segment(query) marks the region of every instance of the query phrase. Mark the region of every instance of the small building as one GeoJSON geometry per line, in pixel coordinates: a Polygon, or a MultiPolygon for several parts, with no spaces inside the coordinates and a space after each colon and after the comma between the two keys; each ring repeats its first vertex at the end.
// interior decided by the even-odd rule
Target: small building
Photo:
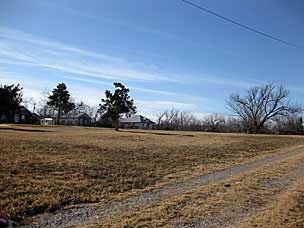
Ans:
{"type": "MultiPolygon", "coordinates": [[[[62,125],[82,126],[91,126],[91,119],[89,115],[85,113],[80,113],[78,114],[71,114],[63,115],[60,117],[59,124],[62,125]]],[[[56,120],[57,116],[52,119],[56,120]]]]}
{"type": "Polygon", "coordinates": [[[145,117],[141,115],[134,115],[128,118],[123,118],[119,120],[119,126],[122,128],[142,129],[155,129],[156,125],[156,123],[152,121],[146,117],[145,117]]]}
{"type": "Polygon", "coordinates": [[[40,120],[40,125],[45,126],[54,125],[54,120],[51,118],[44,118],[40,120]]]}
{"type": "Polygon", "coordinates": [[[30,123],[32,119],[32,114],[28,109],[23,106],[20,106],[19,110],[15,113],[14,118],[14,123],[30,123]]]}
{"type": "Polygon", "coordinates": [[[40,118],[41,117],[37,114],[30,111],[25,107],[24,106],[20,106],[18,110],[13,114],[9,116],[3,115],[0,116],[0,122],[14,123],[23,124],[39,124],[40,118]]]}

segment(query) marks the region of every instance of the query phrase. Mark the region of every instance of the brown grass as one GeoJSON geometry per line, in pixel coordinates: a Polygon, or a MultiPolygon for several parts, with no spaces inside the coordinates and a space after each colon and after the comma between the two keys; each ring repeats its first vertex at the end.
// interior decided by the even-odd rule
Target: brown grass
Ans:
{"type": "Polygon", "coordinates": [[[239,227],[247,228],[248,227],[273,228],[304,228],[304,181],[303,177],[296,182],[287,190],[276,196],[275,200],[269,203],[264,210],[256,214],[255,214],[239,224],[239,227]]]}
{"type": "Polygon", "coordinates": [[[301,177],[293,177],[294,169],[304,163],[304,157],[302,154],[293,158],[256,168],[243,174],[228,179],[222,182],[210,184],[197,189],[194,189],[182,195],[172,197],[162,202],[156,206],[132,213],[125,214],[123,213],[118,216],[106,218],[105,220],[92,222],[88,227],[127,227],[131,228],[140,227],[172,227],[173,224],[202,224],[198,221],[206,221],[212,227],[270,227],[303,227],[303,188],[303,181],[295,186],[289,189],[289,184],[301,177]],[[249,220],[239,221],[250,215],[252,215],[249,220]],[[229,188],[224,186],[228,183],[232,185],[229,188]]]}
{"type": "Polygon", "coordinates": [[[69,205],[99,202],[130,194],[139,191],[146,190],[153,186],[158,186],[166,182],[181,178],[188,174],[197,172],[201,175],[208,172],[244,162],[264,156],[268,156],[280,149],[303,144],[303,138],[297,137],[240,135],[236,134],[213,134],[186,132],[168,132],[156,131],[116,132],[106,129],[71,127],[50,127],[44,128],[33,126],[29,127],[19,126],[5,126],[5,130],[0,128],[0,207],[6,210],[11,219],[18,220],[46,211],[51,211],[69,205]]]}

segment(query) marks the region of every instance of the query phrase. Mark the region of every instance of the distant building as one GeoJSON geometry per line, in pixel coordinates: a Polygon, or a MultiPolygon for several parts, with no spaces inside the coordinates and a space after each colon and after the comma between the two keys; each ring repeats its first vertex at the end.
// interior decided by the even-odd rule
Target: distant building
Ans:
{"type": "Polygon", "coordinates": [[[119,125],[121,128],[125,128],[142,129],[155,129],[156,125],[156,123],[145,117],[141,115],[134,115],[128,118],[123,118],[119,120],[119,125]]]}
{"type": "Polygon", "coordinates": [[[44,118],[40,120],[40,125],[45,126],[54,125],[55,123],[55,121],[51,118],[44,118]]]}
{"type": "MultiPolygon", "coordinates": [[[[63,115],[60,117],[59,124],[61,125],[65,125],[82,126],[90,126],[91,124],[91,119],[89,115],[85,113],[80,113],[78,114],[71,114],[63,115]]],[[[52,118],[56,121],[57,116],[52,118]]]]}
{"type": "Polygon", "coordinates": [[[39,123],[40,119],[40,116],[37,114],[30,111],[25,107],[20,105],[19,110],[17,110],[14,114],[10,116],[6,116],[4,115],[0,116],[0,122],[14,123],[23,124],[35,124],[39,123]]]}

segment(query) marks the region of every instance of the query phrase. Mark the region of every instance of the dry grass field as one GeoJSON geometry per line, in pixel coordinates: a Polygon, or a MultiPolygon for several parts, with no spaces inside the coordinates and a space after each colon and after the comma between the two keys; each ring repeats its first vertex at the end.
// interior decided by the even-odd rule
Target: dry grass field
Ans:
{"type": "Polygon", "coordinates": [[[179,179],[186,179],[197,175],[201,175],[253,160],[279,153],[289,148],[304,144],[303,137],[291,136],[250,135],[236,134],[213,134],[190,132],[144,131],[136,130],[115,132],[110,129],[72,127],[49,127],[10,125],[0,126],[0,207],[6,211],[12,220],[21,221],[34,215],[68,206],[84,203],[92,203],[103,202],[126,197],[140,192],[158,188],[169,182],[173,182],[179,179]]]}
{"type": "Polygon", "coordinates": [[[304,198],[303,189],[304,185],[303,170],[299,173],[293,171],[299,167],[303,168],[304,158],[304,153],[292,158],[272,164],[259,167],[239,175],[229,178],[223,181],[211,183],[205,186],[191,190],[185,193],[168,198],[155,206],[149,207],[143,210],[130,213],[122,213],[114,218],[108,217],[102,221],[102,226],[99,226],[100,220],[87,227],[127,227],[131,228],[138,227],[170,227],[187,228],[210,227],[238,227],[247,228],[251,227],[268,228],[287,228],[304,227],[304,206],[303,202],[304,198]],[[231,187],[225,187],[229,183],[231,187]]]}
{"type": "Polygon", "coordinates": [[[242,222],[239,226],[243,228],[250,227],[273,228],[303,228],[304,226],[304,181],[302,177],[302,180],[293,184],[291,188],[279,194],[275,198],[272,202],[267,205],[265,210],[256,214],[242,222]]]}

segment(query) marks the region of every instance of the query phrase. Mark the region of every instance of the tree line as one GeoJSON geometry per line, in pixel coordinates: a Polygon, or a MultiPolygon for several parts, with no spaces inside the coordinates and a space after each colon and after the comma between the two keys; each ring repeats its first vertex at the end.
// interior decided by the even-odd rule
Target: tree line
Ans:
{"type": "Polygon", "coordinates": [[[157,113],[157,125],[158,129],[173,130],[193,130],[213,132],[235,132],[258,133],[298,134],[303,134],[303,110],[302,106],[292,103],[289,97],[289,91],[282,86],[278,86],[273,83],[269,83],[261,86],[256,86],[249,89],[244,96],[237,94],[231,94],[227,102],[227,107],[230,115],[226,116],[218,114],[207,115],[204,117],[199,118],[193,114],[172,109],[162,112],[157,113]]]}
{"type": "Polygon", "coordinates": [[[156,120],[157,129],[162,130],[172,130],[195,131],[213,132],[234,133],[259,133],[272,134],[270,133],[279,134],[304,134],[303,119],[301,115],[296,115],[278,116],[272,120],[263,125],[258,131],[252,131],[252,129],[248,128],[248,124],[238,117],[237,116],[217,114],[207,114],[199,117],[194,114],[174,109],[158,112],[156,120]]]}
{"type": "MultiPolygon", "coordinates": [[[[289,91],[282,86],[275,85],[274,83],[269,83],[265,85],[252,87],[244,95],[236,94],[231,94],[227,102],[227,106],[230,115],[226,116],[218,114],[206,115],[200,118],[191,113],[181,111],[174,109],[156,113],[156,125],[157,129],[166,130],[189,130],[215,132],[236,132],[259,133],[298,134],[303,134],[302,106],[292,103],[289,97],[289,91]]],[[[50,116],[57,116],[56,120],[59,125],[60,116],[64,114],[84,112],[88,114],[94,119],[99,115],[101,124],[105,120],[110,120],[112,125],[118,131],[118,120],[123,116],[130,116],[136,113],[136,108],[134,104],[134,100],[129,96],[129,89],[125,87],[122,83],[117,82],[113,84],[115,89],[112,93],[109,89],[105,91],[105,97],[101,101],[98,108],[96,109],[84,103],[83,101],[75,102],[64,83],[59,83],[50,93],[46,92],[41,102],[40,107],[35,110],[43,117],[50,116]]],[[[18,109],[23,100],[22,86],[18,85],[0,85],[0,117],[4,115],[11,119],[13,115],[18,109]]]]}
{"type": "MultiPolygon", "coordinates": [[[[62,115],[83,113],[87,113],[91,118],[95,118],[99,114],[103,118],[108,118],[111,120],[116,131],[118,130],[118,120],[122,115],[129,116],[136,113],[136,108],[134,105],[134,100],[129,97],[129,89],[125,87],[122,83],[116,82],[113,84],[115,88],[114,92],[107,90],[105,92],[105,98],[102,98],[98,108],[95,113],[94,108],[93,108],[86,104],[82,101],[78,102],[74,102],[72,99],[65,83],[60,83],[53,89],[51,93],[47,92],[44,92],[44,97],[42,100],[42,105],[36,110],[40,115],[42,117],[52,117],[56,116],[56,122],[58,126],[60,123],[60,119],[62,115]]],[[[21,107],[21,103],[23,102],[23,89],[19,84],[16,85],[0,85],[0,120],[5,118],[7,122],[13,122],[15,113],[19,111],[21,107]]],[[[33,113],[35,110],[36,102],[34,105],[33,113]]]]}

